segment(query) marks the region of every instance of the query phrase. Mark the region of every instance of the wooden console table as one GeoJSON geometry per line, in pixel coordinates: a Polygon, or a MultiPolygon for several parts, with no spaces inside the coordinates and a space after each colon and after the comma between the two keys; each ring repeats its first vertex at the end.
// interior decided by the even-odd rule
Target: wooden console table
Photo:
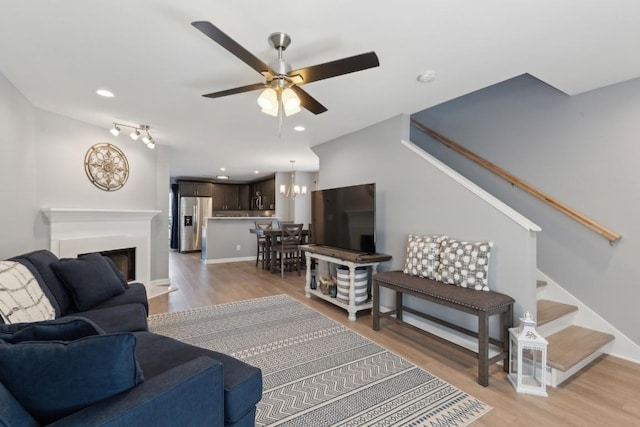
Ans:
{"type": "Polygon", "coordinates": [[[347,251],[328,247],[312,245],[301,245],[300,248],[305,253],[306,263],[306,273],[305,294],[308,299],[314,295],[344,309],[348,312],[348,318],[351,322],[356,320],[356,312],[364,310],[369,310],[373,307],[370,300],[361,304],[355,304],[355,276],[357,267],[371,267],[371,276],[377,273],[377,267],[380,262],[389,261],[393,257],[385,254],[365,254],[347,251]],[[311,272],[312,258],[330,263],[347,266],[349,269],[349,303],[344,303],[337,299],[324,294],[318,289],[311,289],[311,272]]]}

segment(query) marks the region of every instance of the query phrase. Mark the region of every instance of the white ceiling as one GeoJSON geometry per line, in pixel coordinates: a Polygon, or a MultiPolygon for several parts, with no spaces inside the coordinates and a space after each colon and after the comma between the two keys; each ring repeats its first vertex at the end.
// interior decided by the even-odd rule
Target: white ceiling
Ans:
{"type": "Polygon", "coordinates": [[[150,125],[157,144],[172,147],[171,176],[213,177],[224,167],[233,180],[255,179],[254,169],[264,174],[290,170],[289,160],[296,159],[296,170],[317,171],[319,162],[310,147],[402,113],[413,113],[526,72],[571,95],[640,76],[640,58],[637,48],[640,37],[640,2],[633,0],[518,0],[439,0],[341,0],[300,0],[280,3],[249,0],[224,1],[218,0],[0,0],[0,71],[37,107],[105,128],[105,140],[117,143],[126,136],[113,137],[107,132],[113,122],[150,125]],[[259,91],[214,99],[202,98],[202,94],[260,82],[262,76],[191,26],[197,19],[211,22],[266,63],[276,58],[276,52],[268,45],[267,36],[276,30],[288,33],[293,40],[283,57],[295,69],[374,50],[380,59],[380,67],[304,85],[304,89],[329,109],[317,116],[305,111],[285,119],[279,137],[277,120],[260,112],[256,101],[259,91]],[[436,70],[436,79],[431,84],[418,83],[416,77],[425,70],[436,70]],[[97,88],[108,88],[117,95],[110,100],[94,94],[97,88]],[[294,133],[292,127],[302,123],[307,131],[294,133]]]}

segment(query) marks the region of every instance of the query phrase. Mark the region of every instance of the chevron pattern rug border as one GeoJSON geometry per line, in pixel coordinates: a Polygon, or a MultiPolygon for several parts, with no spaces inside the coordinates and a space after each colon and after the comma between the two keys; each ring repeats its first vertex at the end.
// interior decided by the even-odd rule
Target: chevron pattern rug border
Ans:
{"type": "Polygon", "coordinates": [[[285,295],[268,297],[150,316],[149,330],[194,345],[229,354],[262,369],[264,388],[263,397],[257,407],[256,426],[412,426],[466,426],[492,409],[489,406],[312,309],[285,295]]]}

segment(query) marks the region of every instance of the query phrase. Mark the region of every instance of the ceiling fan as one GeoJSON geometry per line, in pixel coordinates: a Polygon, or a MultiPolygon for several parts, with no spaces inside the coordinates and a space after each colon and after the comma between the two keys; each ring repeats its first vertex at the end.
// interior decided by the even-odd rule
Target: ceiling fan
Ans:
{"type": "Polygon", "coordinates": [[[282,57],[282,53],[289,46],[291,39],[287,34],[279,32],[271,34],[268,39],[270,44],[278,53],[277,59],[267,65],[211,23],[207,21],[196,21],[191,24],[204,34],[244,62],[265,77],[265,82],[257,83],[203,95],[204,97],[216,98],[255,90],[264,89],[258,100],[263,112],[281,118],[283,113],[290,115],[300,111],[300,106],[315,114],[326,112],[326,108],[299,86],[317,81],[379,66],[379,60],[374,51],[294,70],[282,57]]]}

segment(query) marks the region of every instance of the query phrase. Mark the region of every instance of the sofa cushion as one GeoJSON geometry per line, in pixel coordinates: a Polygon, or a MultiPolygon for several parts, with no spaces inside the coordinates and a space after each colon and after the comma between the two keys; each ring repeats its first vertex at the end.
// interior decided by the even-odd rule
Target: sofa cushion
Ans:
{"type": "Polygon", "coordinates": [[[20,323],[8,325],[0,325],[0,340],[10,344],[14,344],[25,341],[47,341],[54,340],[71,341],[88,336],[103,334],[104,332],[94,323],[86,318],[78,317],[68,316],[63,318],[48,321],[29,323],[20,323]]]}
{"type": "Polygon", "coordinates": [[[136,356],[147,378],[151,378],[167,370],[201,356],[208,356],[222,363],[224,374],[224,403],[225,425],[233,424],[243,418],[248,412],[252,411],[262,396],[262,374],[260,369],[225,354],[197,347],[163,336],[148,332],[136,332],[135,334],[138,338],[138,345],[136,351],[136,356]]]}
{"type": "Polygon", "coordinates": [[[21,263],[13,261],[0,261],[0,315],[4,323],[8,323],[31,322],[54,319],[56,316],[56,311],[36,279],[29,269],[21,263]]]}
{"type": "Polygon", "coordinates": [[[51,264],[58,261],[58,257],[48,250],[39,250],[21,255],[10,259],[22,263],[25,259],[36,268],[47,287],[53,295],[60,309],[60,315],[65,315],[73,306],[73,300],[69,291],[58,278],[51,268],[51,264]]]}
{"type": "Polygon", "coordinates": [[[147,316],[147,312],[145,308],[142,304],[133,303],[131,304],[124,304],[112,307],[104,308],[95,308],[75,314],[74,316],[79,316],[88,319],[96,324],[101,329],[107,333],[120,332],[129,332],[144,331],[148,330],[147,316]]]}
{"type": "Polygon", "coordinates": [[[71,292],[76,305],[81,311],[89,309],[105,301],[114,296],[124,293],[125,289],[120,280],[114,273],[105,258],[99,254],[89,254],[77,259],[62,259],[51,264],[51,267],[65,285],[71,292]]]}
{"type": "Polygon", "coordinates": [[[441,278],[439,280],[445,283],[478,290],[489,291],[488,282],[488,273],[490,254],[493,242],[473,242],[450,240],[446,240],[442,245],[440,268],[439,270],[441,278]]]}
{"type": "Polygon", "coordinates": [[[87,336],[73,341],[25,341],[14,344],[0,342],[0,380],[22,406],[41,424],[48,424],[89,405],[134,387],[143,380],[142,372],[135,359],[136,337],[130,333],[111,334],[87,336]]]}
{"type": "Polygon", "coordinates": [[[92,309],[96,309],[120,306],[121,305],[137,303],[143,305],[148,314],[148,300],[145,286],[143,284],[134,282],[130,284],[129,288],[122,294],[113,297],[103,302],[92,308],[92,309]]]}
{"type": "Polygon", "coordinates": [[[0,426],[40,427],[40,425],[24,408],[7,389],[0,381],[0,426]]]}
{"type": "Polygon", "coordinates": [[[445,236],[419,236],[411,234],[408,237],[404,273],[410,275],[424,277],[436,280],[439,280],[440,250],[441,243],[448,238],[445,236]]]}

